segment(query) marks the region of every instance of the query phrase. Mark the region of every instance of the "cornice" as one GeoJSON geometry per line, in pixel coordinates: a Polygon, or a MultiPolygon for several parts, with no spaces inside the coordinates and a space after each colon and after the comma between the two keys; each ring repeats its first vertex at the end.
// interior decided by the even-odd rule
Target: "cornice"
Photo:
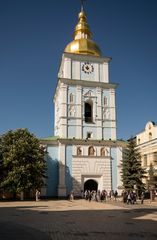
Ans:
{"type": "Polygon", "coordinates": [[[58,78],[58,80],[55,92],[53,99],[54,102],[55,100],[59,85],[62,83],[66,84],[67,85],[80,86],[84,87],[88,87],[108,89],[115,89],[117,88],[119,84],[115,83],[111,83],[97,82],[82,80],[74,79],[62,78],[58,78]]]}
{"type": "Polygon", "coordinates": [[[112,59],[111,57],[105,56],[106,57],[94,56],[81,54],[65,53],[64,51],[63,56],[63,58],[69,58],[73,60],[77,60],[82,62],[84,61],[95,62],[100,63],[107,62],[107,63],[111,61],[112,59]]]}
{"type": "Polygon", "coordinates": [[[147,141],[137,145],[137,146],[135,147],[140,149],[141,148],[148,147],[152,146],[157,145],[157,138],[154,138],[154,139],[147,141]]]}
{"type": "Polygon", "coordinates": [[[63,78],[59,78],[58,81],[60,83],[64,83],[68,85],[68,84],[71,85],[78,85],[86,87],[95,87],[99,88],[98,87],[106,89],[116,89],[118,85],[117,83],[112,83],[96,82],[83,80],[73,79],[63,78]]]}
{"type": "Polygon", "coordinates": [[[57,145],[61,144],[66,145],[81,145],[102,146],[106,146],[116,148],[116,147],[120,147],[124,148],[128,145],[127,144],[125,141],[119,140],[102,140],[86,139],[78,139],[72,138],[74,139],[62,138],[57,138],[59,139],[51,140],[40,140],[41,144],[46,145],[57,145]]]}

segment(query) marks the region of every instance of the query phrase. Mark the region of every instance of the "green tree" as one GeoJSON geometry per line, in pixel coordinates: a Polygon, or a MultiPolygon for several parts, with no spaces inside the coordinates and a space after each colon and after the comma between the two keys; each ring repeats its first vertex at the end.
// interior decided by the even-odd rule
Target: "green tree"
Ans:
{"type": "Polygon", "coordinates": [[[0,188],[6,191],[14,193],[14,194],[22,192],[26,190],[33,190],[37,188],[41,188],[44,183],[45,174],[46,170],[46,164],[44,158],[45,152],[38,139],[26,129],[18,129],[14,131],[10,131],[0,137],[0,172],[1,170],[0,179],[0,188]]]}
{"type": "Polygon", "coordinates": [[[145,171],[142,169],[141,164],[141,157],[136,147],[136,143],[134,138],[131,138],[128,142],[128,143],[127,147],[123,153],[122,168],[122,177],[123,185],[126,190],[132,190],[136,188],[139,194],[143,191],[144,191],[144,185],[142,181],[142,180],[145,176],[145,171]]]}

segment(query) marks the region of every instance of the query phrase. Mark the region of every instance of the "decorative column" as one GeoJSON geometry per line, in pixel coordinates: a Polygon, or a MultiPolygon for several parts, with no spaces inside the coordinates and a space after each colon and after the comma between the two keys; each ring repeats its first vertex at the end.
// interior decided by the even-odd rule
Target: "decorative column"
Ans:
{"type": "Polygon", "coordinates": [[[76,135],[75,133],[76,137],[76,138],[81,139],[82,139],[82,88],[81,86],[77,86],[76,99],[76,135]]]}
{"type": "Polygon", "coordinates": [[[115,101],[115,89],[110,89],[110,112],[111,128],[111,139],[117,140],[116,139],[116,116],[115,101]]]}
{"type": "Polygon", "coordinates": [[[97,88],[96,90],[97,102],[97,107],[96,105],[97,110],[96,115],[97,113],[96,118],[97,134],[97,139],[102,139],[102,135],[103,137],[102,132],[102,99],[101,101],[102,97],[102,92],[101,88],[97,88]]]}
{"type": "Polygon", "coordinates": [[[59,105],[61,115],[60,118],[60,125],[59,136],[63,138],[66,138],[67,136],[67,85],[66,85],[63,83],[61,83],[60,88],[60,107],[59,105]]]}

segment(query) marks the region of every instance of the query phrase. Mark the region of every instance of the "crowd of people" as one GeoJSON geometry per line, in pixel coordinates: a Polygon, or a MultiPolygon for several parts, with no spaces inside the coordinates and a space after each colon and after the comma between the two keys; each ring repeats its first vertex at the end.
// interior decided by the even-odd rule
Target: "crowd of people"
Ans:
{"type": "MultiPolygon", "coordinates": [[[[133,204],[137,203],[137,196],[136,191],[123,191],[121,196],[118,196],[118,194],[117,190],[112,190],[108,192],[105,190],[99,191],[101,190],[95,191],[96,190],[89,191],[91,190],[85,190],[85,192],[81,191],[81,197],[90,202],[91,201],[103,202],[112,201],[112,200],[117,201],[117,198],[120,197],[123,201],[123,203],[128,204],[133,204]]],[[[140,197],[141,201],[141,205],[142,204],[144,203],[144,199],[145,195],[144,192],[142,192],[140,197]]],[[[73,190],[70,194],[70,200],[73,201],[74,199],[74,194],[73,190]]]]}
{"type": "MultiPolygon", "coordinates": [[[[112,189],[109,193],[105,190],[99,191],[101,190],[95,191],[96,190],[89,191],[91,190],[85,190],[85,192],[81,191],[81,197],[85,199],[86,200],[90,201],[105,202],[109,199],[112,200],[117,200],[118,194],[117,190],[113,191],[112,189]]],[[[69,197],[70,201],[74,200],[74,193],[72,190],[69,197]]]]}
{"type": "Polygon", "coordinates": [[[113,191],[113,190],[109,192],[109,195],[106,190],[101,190],[103,191],[98,190],[97,192],[93,190],[94,191],[86,190],[84,193],[84,198],[87,200],[91,201],[91,200],[99,202],[99,201],[104,202],[106,202],[109,197],[110,201],[111,199],[115,199],[116,201],[118,194],[118,192],[117,191],[113,191]]]}
{"type": "MultiPolygon", "coordinates": [[[[129,204],[133,204],[137,203],[137,195],[136,191],[123,191],[122,194],[123,199],[123,203],[129,204]]],[[[141,201],[141,205],[142,204],[144,203],[144,199],[145,195],[144,192],[142,192],[140,197],[141,201]]]]}

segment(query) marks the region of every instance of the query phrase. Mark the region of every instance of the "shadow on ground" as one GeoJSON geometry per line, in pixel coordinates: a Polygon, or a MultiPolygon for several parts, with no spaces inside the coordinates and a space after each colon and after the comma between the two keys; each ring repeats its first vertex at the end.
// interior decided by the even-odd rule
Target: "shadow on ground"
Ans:
{"type": "Polygon", "coordinates": [[[80,202],[75,201],[74,203],[68,203],[68,210],[66,211],[59,209],[61,202],[58,202],[58,208],[54,209],[51,208],[51,204],[47,205],[46,202],[42,205],[34,206],[35,205],[30,206],[2,207],[0,209],[0,240],[9,240],[13,239],[20,240],[47,240],[51,239],[56,240],[72,240],[88,240],[86,239],[95,240],[142,240],[140,239],[157,240],[157,234],[156,230],[157,222],[157,208],[152,208],[146,207],[135,208],[131,206],[127,209],[113,209],[105,209],[105,203],[104,205],[104,209],[92,210],[85,209],[79,210],[72,209],[80,202]]]}

